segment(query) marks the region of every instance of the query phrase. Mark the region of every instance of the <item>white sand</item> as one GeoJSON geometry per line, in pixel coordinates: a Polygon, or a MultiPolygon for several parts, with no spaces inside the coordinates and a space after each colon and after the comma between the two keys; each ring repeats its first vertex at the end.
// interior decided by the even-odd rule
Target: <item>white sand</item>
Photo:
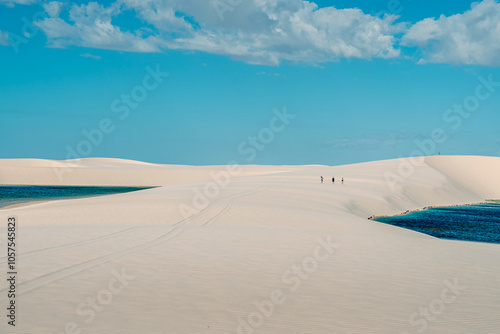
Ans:
{"type": "MultiPolygon", "coordinates": [[[[211,176],[227,167],[165,166],[113,159],[88,159],[70,162],[34,160],[0,160],[0,184],[163,186],[138,192],[94,198],[53,201],[0,211],[1,237],[0,267],[4,276],[6,271],[5,245],[7,218],[14,215],[19,220],[18,318],[15,330],[6,324],[7,318],[1,313],[0,333],[344,333],[498,333],[500,326],[500,245],[443,240],[368,220],[368,216],[394,214],[427,206],[474,203],[489,199],[500,199],[500,158],[436,156],[427,158],[392,192],[384,175],[388,172],[397,175],[403,159],[334,167],[320,166],[245,166],[225,187],[217,188],[211,176]],[[220,193],[203,204],[197,192],[205,189],[220,193]],[[132,277],[119,292],[121,284],[113,277],[123,270],[132,277]],[[317,238],[334,242],[331,254],[327,253],[317,238]],[[325,184],[318,183],[320,175],[325,176],[325,184]],[[201,204],[192,210],[194,198],[201,204]],[[331,184],[331,176],[336,176],[336,185],[331,184]],[[260,312],[255,303],[265,305],[260,312]]],[[[6,282],[3,278],[0,287],[0,307],[6,315],[6,282]]]]}

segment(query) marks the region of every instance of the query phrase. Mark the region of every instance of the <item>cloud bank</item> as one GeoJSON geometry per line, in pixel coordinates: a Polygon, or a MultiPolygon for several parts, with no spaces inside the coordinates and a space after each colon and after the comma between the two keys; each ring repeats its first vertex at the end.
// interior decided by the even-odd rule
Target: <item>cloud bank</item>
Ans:
{"type": "Polygon", "coordinates": [[[428,18],[412,25],[397,21],[398,17],[394,15],[374,16],[355,8],[339,9],[332,7],[319,7],[313,2],[298,0],[216,0],[205,1],[193,0],[119,0],[107,6],[92,1],[86,4],[63,3],[56,1],[43,4],[48,16],[34,24],[47,35],[49,46],[57,48],[72,46],[135,52],[163,52],[167,50],[179,50],[198,51],[229,56],[234,59],[253,64],[277,65],[285,61],[292,63],[322,63],[347,58],[371,59],[376,58],[399,58],[402,54],[402,46],[419,48],[421,56],[419,63],[427,62],[495,66],[500,65],[500,4],[495,0],[486,0],[473,4],[468,12],[447,17],[428,18]],[[116,20],[127,16],[127,20],[116,20]],[[124,24],[128,20],[134,24],[124,24]]]}
{"type": "Polygon", "coordinates": [[[59,17],[61,3],[53,2],[44,5],[49,17],[37,22],[37,27],[47,35],[50,47],[78,46],[138,52],[160,52],[166,49],[192,50],[225,55],[250,63],[276,65],[285,60],[293,62],[324,62],[337,60],[341,58],[397,58],[401,52],[395,48],[395,35],[400,29],[400,25],[394,23],[397,17],[387,15],[381,18],[365,14],[359,9],[318,8],[316,4],[300,0],[248,0],[235,7],[222,10],[215,1],[173,0],[124,0],[107,7],[94,2],[81,5],[69,5],[69,19],[65,20],[59,17]],[[144,26],[131,32],[113,24],[113,19],[124,12],[133,12],[144,26]]]}
{"type": "Polygon", "coordinates": [[[420,47],[424,56],[420,59],[421,64],[426,62],[458,64],[500,66],[500,4],[493,0],[485,0],[480,3],[474,3],[470,11],[448,17],[442,16],[437,19],[431,18],[425,19],[412,26],[403,37],[403,44],[420,47]]]}

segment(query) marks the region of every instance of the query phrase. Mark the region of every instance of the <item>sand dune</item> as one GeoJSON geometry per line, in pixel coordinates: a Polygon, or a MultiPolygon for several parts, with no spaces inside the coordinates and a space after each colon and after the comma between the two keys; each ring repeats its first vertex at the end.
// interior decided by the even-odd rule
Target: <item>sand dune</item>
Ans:
{"type": "MultiPolygon", "coordinates": [[[[228,171],[228,166],[197,167],[149,164],[116,159],[84,159],[80,161],[0,160],[0,184],[154,186],[158,188],[131,193],[93,198],[54,201],[0,211],[0,222],[15,215],[19,222],[19,318],[15,330],[2,321],[0,332],[27,333],[469,333],[497,333],[500,326],[500,245],[442,240],[369,220],[369,216],[395,214],[428,206],[474,203],[490,199],[500,199],[500,158],[451,156],[434,156],[416,165],[402,159],[341,166],[242,166],[228,171]],[[325,176],[325,184],[318,182],[321,175],[325,176]]],[[[0,289],[0,305],[5,309],[7,287],[4,279],[0,289]]],[[[6,258],[2,251],[0,265],[5,268],[6,258]]],[[[2,229],[2,246],[6,236],[2,229]]]]}

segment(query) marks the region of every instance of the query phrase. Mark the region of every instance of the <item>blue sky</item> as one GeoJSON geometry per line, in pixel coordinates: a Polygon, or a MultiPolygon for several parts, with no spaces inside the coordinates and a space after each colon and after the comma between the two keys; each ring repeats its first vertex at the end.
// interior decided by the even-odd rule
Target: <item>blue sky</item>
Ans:
{"type": "Polygon", "coordinates": [[[0,158],[30,158],[67,159],[74,150],[79,157],[114,157],[161,163],[205,165],[226,163],[230,160],[259,164],[342,164],[409,156],[422,148],[417,143],[430,143],[434,129],[442,129],[447,137],[431,153],[454,154],[500,155],[499,114],[500,86],[489,92],[480,79],[500,82],[500,4],[493,0],[473,4],[469,1],[439,2],[423,0],[379,1],[356,0],[304,2],[300,0],[246,1],[232,8],[227,1],[168,0],[85,2],[41,2],[34,0],[0,1],[0,158]],[[112,105],[125,94],[143,91],[143,79],[149,75],[147,68],[170,73],[123,119],[112,105]],[[251,159],[249,138],[266,134],[276,110],[284,111],[296,116],[280,131],[273,133],[273,139],[259,145],[251,159]],[[92,144],[83,131],[94,133],[104,119],[111,121],[113,130],[96,137],[92,144]],[[466,118],[447,111],[457,105],[476,102],[466,118]],[[491,94],[479,101],[474,95],[481,84],[480,92],[491,94]]]}

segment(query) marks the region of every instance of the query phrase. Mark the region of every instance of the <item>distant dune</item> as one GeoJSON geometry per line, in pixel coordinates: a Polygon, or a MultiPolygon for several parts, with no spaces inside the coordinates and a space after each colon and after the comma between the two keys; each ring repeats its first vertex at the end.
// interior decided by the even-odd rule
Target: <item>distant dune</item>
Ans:
{"type": "MultiPolygon", "coordinates": [[[[392,215],[429,206],[465,204],[500,198],[500,158],[469,156],[432,156],[419,161],[400,159],[341,166],[210,166],[204,167],[161,165],[116,159],[87,159],[68,161],[53,161],[29,159],[0,160],[0,185],[65,185],[154,186],[158,188],[129,193],[93,198],[52,201],[0,211],[0,219],[6,227],[7,217],[16,216],[19,227],[19,322],[15,329],[20,333],[71,333],[68,328],[85,333],[424,333],[496,333],[500,327],[500,245],[443,240],[366,219],[371,216],[392,215]]],[[[0,285],[0,305],[6,305],[7,285],[0,285]]],[[[0,327],[2,333],[11,330],[3,320],[0,327]]],[[[0,265],[6,267],[6,255],[2,255],[0,265]]],[[[4,228],[0,233],[4,246],[6,236],[4,228]]]]}

